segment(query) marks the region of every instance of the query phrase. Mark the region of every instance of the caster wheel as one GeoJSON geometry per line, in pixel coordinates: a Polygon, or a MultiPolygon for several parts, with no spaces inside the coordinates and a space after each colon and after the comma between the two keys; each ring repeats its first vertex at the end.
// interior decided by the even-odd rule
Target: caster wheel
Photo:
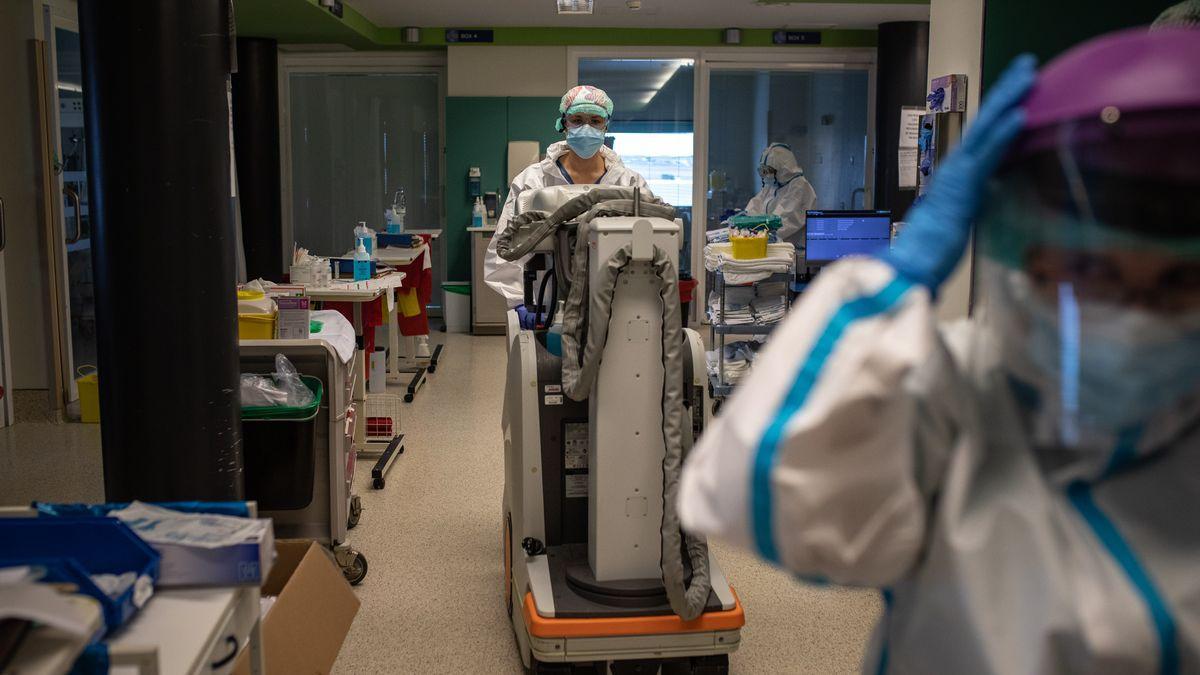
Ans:
{"type": "Polygon", "coordinates": [[[374,478],[372,484],[374,489],[384,489],[386,482],[384,478],[380,477],[381,478],[374,478]]]}
{"type": "Polygon", "coordinates": [[[716,656],[696,657],[691,658],[691,671],[692,675],[728,675],[729,669],[729,660],[728,655],[714,655],[716,656]]]}
{"type": "Polygon", "coordinates": [[[436,366],[429,366],[427,370],[428,373],[432,374],[436,372],[436,366]]]}
{"type": "Polygon", "coordinates": [[[532,666],[525,671],[534,675],[570,675],[572,672],[572,666],[568,663],[544,663],[531,658],[532,666]]]}
{"type": "Polygon", "coordinates": [[[404,402],[408,403],[412,402],[414,398],[412,394],[405,394],[404,397],[404,402]]]}
{"type": "Polygon", "coordinates": [[[362,512],[362,507],[360,497],[356,495],[351,498],[350,507],[347,522],[347,528],[352,529],[357,526],[360,520],[362,512]]]}
{"type": "Polygon", "coordinates": [[[720,410],[722,406],[721,401],[715,401],[711,407],[711,414],[714,416],[718,415],[720,410]]]}
{"type": "Polygon", "coordinates": [[[342,571],[345,578],[352,585],[359,585],[367,575],[368,567],[366,558],[359,552],[355,552],[353,559],[347,566],[343,566],[342,571]]]}

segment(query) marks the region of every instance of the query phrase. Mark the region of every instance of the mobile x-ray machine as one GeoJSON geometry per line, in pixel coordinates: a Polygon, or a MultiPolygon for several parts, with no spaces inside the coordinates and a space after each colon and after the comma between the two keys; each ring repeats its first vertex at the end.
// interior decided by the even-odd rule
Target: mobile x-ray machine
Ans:
{"type": "Polygon", "coordinates": [[[565,297],[560,324],[554,317],[557,303],[540,301],[551,313],[537,330],[521,330],[513,312],[508,325],[508,369],[504,415],[505,484],[503,512],[504,599],[524,665],[533,672],[659,673],[727,673],[728,655],[739,646],[744,610],[703,540],[681,533],[674,505],[682,460],[703,427],[707,407],[704,349],[698,333],[682,328],[679,312],[677,265],[683,229],[671,206],[645,202],[635,189],[598,186],[562,186],[526,192],[518,200],[517,216],[499,244],[500,256],[512,260],[549,259],[556,292],[565,297]]]}

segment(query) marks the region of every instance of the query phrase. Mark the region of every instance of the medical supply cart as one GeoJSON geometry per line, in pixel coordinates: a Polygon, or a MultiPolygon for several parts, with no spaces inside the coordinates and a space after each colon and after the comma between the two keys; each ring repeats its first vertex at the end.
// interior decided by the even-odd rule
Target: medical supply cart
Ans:
{"type": "MultiPolygon", "coordinates": [[[[426,383],[426,375],[436,372],[444,348],[441,344],[433,346],[432,352],[426,356],[420,355],[413,344],[417,336],[401,334],[401,313],[398,306],[391,313],[387,326],[388,336],[387,379],[389,383],[397,383],[406,385],[405,402],[412,402],[420,388],[426,383]]],[[[405,282],[430,270],[432,251],[430,243],[441,235],[441,230],[417,230],[406,232],[421,237],[424,243],[416,247],[382,246],[375,251],[375,260],[397,268],[404,268],[405,282]]],[[[422,314],[428,310],[424,307],[420,307],[422,314]]]]}
{"type": "MultiPolygon", "coordinates": [[[[710,373],[710,394],[714,401],[712,413],[716,414],[724,400],[733,392],[736,383],[730,380],[726,370],[725,349],[728,336],[766,336],[785,318],[791,302],[791,287],[794,271],[775,273],[763,279],[745,284],[729,285],[724,274],[720,269],[710,272],[712,293],[718,298],[715,312],[710,307],[710,344],[717,354],[717,367],[715,373],[710,373]],[[767,320],[742,323],[731,323],[728,316],[728,294],[730,289],[753,288],[753,298],[778,298],[783,307],[783,312],[767,320]],[[778,294],[758,295],[761,288],[779,288],[778,294]]],[[[753,299],[748,306],[755,304],[753,299]]]]}
{"type": "Polygon", "coordinates": [[[384,298],[390,311],[396,311],[394,290],[400,286],[405,276],[400,271],[361,282],[337,282],[326,288],[305,288],[305,295],[316,302],[351,302],[357,349],[353,365],[354,383],[351,393],[357,413],[364,416],[353,425],[353,442],[357,452],[365,457],[377,459],[372,471],[372,485],[376,490],[385,487],[386,476],[398,456],[404,452],[404,436],[400,431],[400,397],[390,394],[367,394],[366,389],[366,373],[367,359],[364,349],[363,306],[384,298]]]}
{"type": "Polygon", "coordinates": [[[328,341],[313,338],[305,340],[240,340],[241,372],[262,373],[273,371],[275,354],[284,354],[301,375],[319,378],[323,382],[325,401],[320,404],[314,428],[311,483],[303,487],[308,498],[301,508],[273,509],[259,506],[262,516],[272,518],[277,536],[284,539],[312,539],[330,547],[347,580],[354,584],[360,583],[367,573],[367,559],[347,542],[349,529],[357,525],[362,511],[359,497],[351,491],[357,452],[354,439],[358,416],[352,393],[362,380],[361,367],[356,368],[359,352],[346,364],[328,341]]]}

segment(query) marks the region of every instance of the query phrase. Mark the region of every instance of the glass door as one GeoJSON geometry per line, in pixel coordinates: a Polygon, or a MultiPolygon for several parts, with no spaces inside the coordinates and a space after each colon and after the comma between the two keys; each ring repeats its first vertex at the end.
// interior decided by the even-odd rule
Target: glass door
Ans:
{"type": "Polygon", "coordinates": [[[757,168],[762,151],[771,143],[787,144],[816,193],[816,209],[865,209],[871,206],[870,182],[871,174],[869,127],[869,71],[865,69],[777,69],[740,66],[712,68],[709,81],[708,188],[706,192],[706,230],[719,228],[722,221],[743,208],[762,187],[757,168]]]}
{"type": "Polygon", "coordinates": [[[609,126],[606,142],[621,158],[624,164],[643,176],[654,194],[678,209],[685,226],[685,250],[680,253],[681,273],[690,273],[691,263],[690,251],[693,191],[695,58],[632,58],[582,57],[578,59],[577,83],[597,86],[604,90],[614,102],[614,114],[609,126]]]}
{"type": "Polygon", "coordinates": [[[91,252],[91,233],[86,158],[85,126],[80,38],[77,24],[47,11],[46,34],[50,49],[54,89],[51,103],[57,132],[54,153],[54,168],[61,199],[59,211],[61,246],[50,246],[50,255],[58,255],[60,262],[59,295],[57,317],[62,338],[60,358],[65,403],[78,399],[75,381],[78,369],[94,368],[97,357],[97,340],[91,252]]]}

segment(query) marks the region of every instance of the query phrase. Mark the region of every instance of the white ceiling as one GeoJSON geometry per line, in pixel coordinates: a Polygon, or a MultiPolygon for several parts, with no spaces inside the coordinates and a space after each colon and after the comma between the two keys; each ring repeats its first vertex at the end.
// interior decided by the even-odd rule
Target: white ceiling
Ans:
{"type": "Polygon", "coordinates": [[[753,0],[642,0],[642,9],[633,12],[626,7],[626,0],[595,0],[593,15],[557,15],[555,0],[348,0],[349,4],[379,27],[423,26],[442,27],[561,27],[684,28],[875,28],[879,23],[889,21],[929,20],[929,4],[886,4],[830,3],[759,4],[753,0]]]}

